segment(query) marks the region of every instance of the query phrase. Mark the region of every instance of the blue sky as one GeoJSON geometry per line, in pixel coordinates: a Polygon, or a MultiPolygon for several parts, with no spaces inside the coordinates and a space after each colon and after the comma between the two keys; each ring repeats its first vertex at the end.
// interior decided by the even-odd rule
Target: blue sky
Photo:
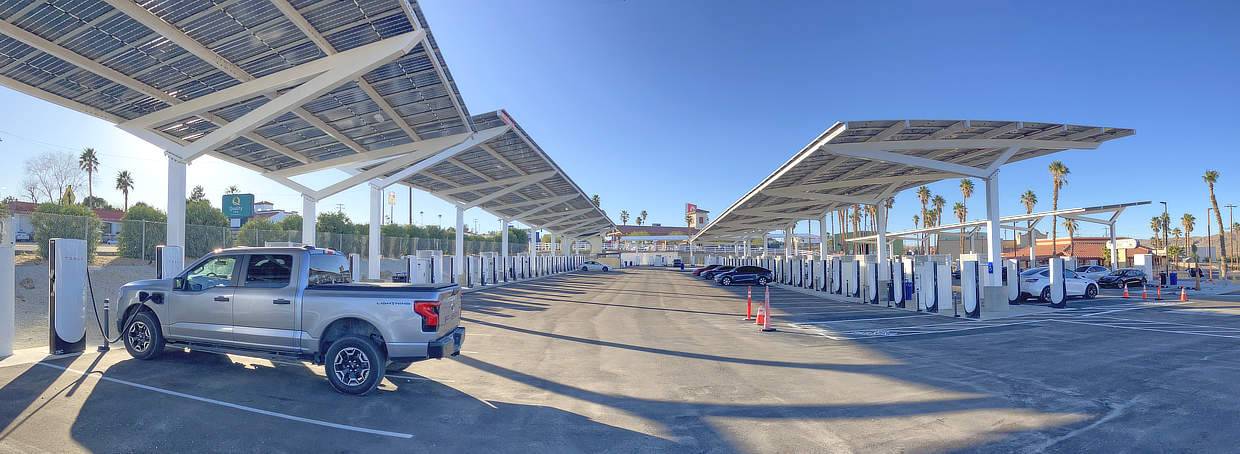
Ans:
{"type": "MultiPolygon", "coordinates": [[[[1068,207],[1143,200],[1156,204],[1126,213],[1119,234],[1148,237],[1148,218],[1162,211],[1155,202],[1167,199],[1175,218],[1187,211],[1197,216],[1201,233],[1208,203],[1200,176],[1208,167],[1221,171],[1220,204],[1237,202],[1240,168],[1234,159],[1240,72],[1240,4],[1233,2],[1073,2],[1032,4],[1019,2],[900,2],[426,1],[422,6],[469,107],[474,114],[505,107],[586,192],[599,194],[608,213],[649,211],[651,222],[682,225],[685,201],[719,213],[832,122],[844,120],[925,118],[1043,121],[1134,128],[1138,134],[1091,150],[1057,154],[1073,171],[1060,203],[1068,207]]],[[[94,146],[102,155],[104,176],[97,184],[107,189],[117,169],[134,170],[139,186],[131,199],[164,205],[164,165],[161,152],[103,122],[0,88],[0,152],[12,165],[0,167],[0,194],[17,193],[22,175],[21,162],[37,152],[94,146]]],[[[247,171],[204,157],[189,167],[190,185],[203,184],[213,200],[233,183],[286,209],[300,210],[300,196],[247,171]]],[[[1005,166],[1000,187],[1003,212],[1019,212],[1018,194],[1032,188],[1050,209],[1049,157],[1005,166]]],[[[354,220],[366,221],[366,191],[360,187],[319,203],[322,212],[341,204],[354,220]]],[[[427,223],[453,219],[448,205],[422,193],[414,198],[427,223]]],[[[891,228],[909,227],[917,205],[911,192],[897,196],[891,228]]],[[[956,180],[931,186],[952,204],[960,198],[956,180]]],[[[499,226],[494,217],[471,211],[465,219],[487,230],[499,226]]],[[[406,193],[400,188],[396,219],[407,220],[406,193]]],[[[975,195],[968,205],[974,218],[984,214],[982,198],[975,195]]],[[[121,196],[109,188],[100,194],[119,205],[121,196]]],[[[1082,235],[1102,235],[1102,228],[1083,226],[1082,235]]]]}

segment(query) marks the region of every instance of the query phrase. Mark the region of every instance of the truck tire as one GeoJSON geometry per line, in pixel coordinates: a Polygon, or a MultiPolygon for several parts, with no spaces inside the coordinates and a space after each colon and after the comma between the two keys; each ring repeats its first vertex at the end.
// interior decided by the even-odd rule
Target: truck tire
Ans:
{"type": "Polygon", "coordinates": [[[145,360],[155,359],[162,353],[165,343],[158,321],[151,311],[143,310],[131,317],[124,329],[122,336],[127,352],[136,359],[145,360]]]}
{"type": "Polygon", "coordinates": [[[330,384],[338,392],[355,395],[365,395],[376,388],[383,376],[383,366],[387,361],[371,340],[359,336],[349,335],[336,340],[330,345],[324,358],[325,372],[330,384]]]}
{"type": "Polygon", "coordinates": [[[411,365],[414,361],[390,361],[386,367],[386,372],[402,372],[411,365]]]}

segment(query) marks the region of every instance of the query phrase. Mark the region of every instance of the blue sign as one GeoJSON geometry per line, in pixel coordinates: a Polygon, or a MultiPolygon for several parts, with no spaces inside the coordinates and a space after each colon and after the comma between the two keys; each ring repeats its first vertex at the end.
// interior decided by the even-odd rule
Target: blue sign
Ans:
{"type": "Polygon", "coordinates": [[[988,274],[993,274],[994,272],[994,264],[993,262],[989,262],[987,263],[988,269],[988,274]]]}

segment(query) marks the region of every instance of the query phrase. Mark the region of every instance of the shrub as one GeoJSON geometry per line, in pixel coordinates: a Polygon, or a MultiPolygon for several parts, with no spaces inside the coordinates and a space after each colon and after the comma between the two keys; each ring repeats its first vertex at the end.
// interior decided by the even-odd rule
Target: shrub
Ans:
{"type": "Polygon", "coordinates": [[[166,215],[161,211],[145,203],[139,202],[129,208],[122,219],[122,227],[118,242],[118,248],[121,256],[133,258],[144,258],[152,261],[155,256],[155,246],[166,242],[166,215]]]}
{"type": "Polygon", "coordinates": [[[277,224],[273,223],[266,219],[256,218],[250,218],[238,231],[234,243],[235,246],[264,246],[267,241],[275,241],[280,242],[289,241],[287,233],[277,224]]]}
{"type": "Polygon", "coordinates": [[[43,203],[38,206],[32,216],[32,221],[34,229],[34,237],[40,257],[48,258],[50,250],[50,239],[56,238],[83,239],[87,241],[88,257],[93,257],[100,238],[100,219],[88,208],[77,204],[63,205],[52,203],[43,203]]]}
{"type": "Polygon", "coordinates": [[[186,257],[199,257],[216,249],[229,246],[228,238],[229,232],[227,218],[220,209],[213,207],[209,201],[204,199],[187,201],[185,251],[186,257]]]}

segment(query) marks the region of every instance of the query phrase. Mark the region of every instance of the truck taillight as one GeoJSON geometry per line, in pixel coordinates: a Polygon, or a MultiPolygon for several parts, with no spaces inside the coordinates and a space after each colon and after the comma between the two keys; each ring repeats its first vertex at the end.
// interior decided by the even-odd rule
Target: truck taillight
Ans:
{"type": "Polygon", "coordinates": [[[413,307],[413,311],[422,317],[422,331],[437,331],[439,322],[439,311],[440,303],[436,301],[415,301],[413,307]]]}

